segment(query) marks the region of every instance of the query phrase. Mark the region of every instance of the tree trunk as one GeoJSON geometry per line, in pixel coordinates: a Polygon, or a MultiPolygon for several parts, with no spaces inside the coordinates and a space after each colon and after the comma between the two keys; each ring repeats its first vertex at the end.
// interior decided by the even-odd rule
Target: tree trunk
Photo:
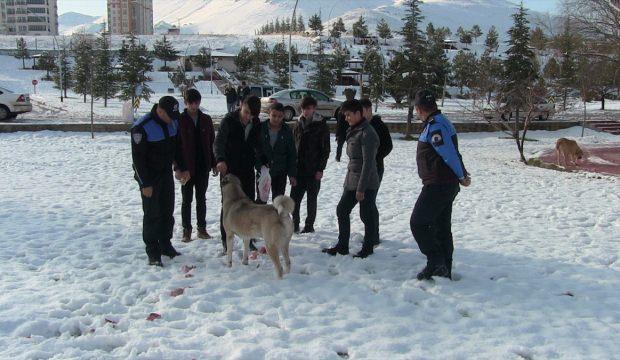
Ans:
{"type": "Polygon", "coordinates": [[[566,87],[565,86],[563,93],[563,106],[562,110],[565,111],[566,111],[567,101],[567,93],[568,91],[566,87]]]}
{"type": "Polygon", "coordinates": [[[601,110],[605,110],[605,94],[602,94],[601,97],[601,110]]]}
{"type": "Polygon", "coordinates": [[[26,69],[25,66],[25,59],[26,58],[22,57],[22,68],[25,69],[26,69]]]}
{"type": "Polygon", "coordinates": [[[84,103],[86,103],[87,99],[87,95],[85,92],[84,95],[83,93],[84,103]]]}

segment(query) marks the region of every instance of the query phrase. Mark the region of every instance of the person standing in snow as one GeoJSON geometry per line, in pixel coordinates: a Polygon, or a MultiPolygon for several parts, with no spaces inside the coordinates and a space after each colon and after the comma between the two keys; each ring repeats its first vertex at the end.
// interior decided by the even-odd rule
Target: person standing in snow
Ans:
{"type": "Polygon", "coordinates": [[[377,168],[380,181],[382,181],[385,169],[384,164],[384,160],[391,152],[393,148],[392,139],[388,128],[379,115],[373,115],[372,102],[367,98],[359,100],[364,110],[364,118],[367,119],[379,137],[379,147],[377,151],[377,158],[376,156],[377,168]]]}
{"type": "MultiPolygon", "coordinates": [[[[260,125],[259,115],[261,107],[260,100],[257,96],[251,95],[245,99],[240,109],[228,114],[222,119],[219,130],[215,139],[214,151],[217,164],[217,170],[221,176],[231,173],[239,178],[243,191],[254,202],[256,198],[255,189],[255,174],[254,167],[256,163],[256,149],[259,143],[260,125]]],[[[224,253],[226,253],[226,234],[223,225],[221,212],[220,217],[220,228],[224,253]]],[[[251,250],[256,250],[253,239],[250,244],[251,250]]]]}
{"type": "Polygon", "coordinates": [[[239,106],[241,106],[244,102],[247,97],[251,95],[251,90],[249,86],[247,85],[246,81],[242,81],[242,82],[238,89],[237,90],[237,94],[239,106]]]}
{"type": "Polygon", "coordinates": [[[290,195],[296,205],[293,214],[294,232],[299,232],[301,202],[307,192],[307,216],[302,233],[313,233],[317,209],[317,201],[324,170],[325,170],[329,156],[330,148],[330,135],[327,123],[316,111],[317,103],[316,99],[306,95],[301,102],[302,113],[293,132],[297,151],[297,184],[292,187],[290,195]]]}
{"type": "Polygon", "coordinates": [[[453,203],[460,189],[459,184],[467,187],[471,184],[471,180],[466,170],[459,152],[457,134],[453,125],[438,109],[434,94],[426,89],[417,93],[415,99],[415,106],[417,114],[424,124],[424,128],[419,138],[416,159],[419,175],[422,180],[423,187],[411,215],[410,222],[411,231],[421,251],[427,258],[427,263],[423,270],[417,274],[417,280],[427,280],[435,276],[451,278],[454,245],[451,229],[451,219],[453,203]]]}
{"type": "Polygon", "coordinates": [[[377,151],[379,147],[379,137],[367,119],[364,118],[362,104],[357,100],[351,100],[343,103],[341,111],[345,114],[345,118],[349,125],[346,138],[347,146],[346,152],[349,158],[348,169],[344,184],[344,191],[336,210],[339,228],[338,243],[333,247],[322,250],[323,252],[333,256],[338,254],[346,256],[349,252],[350,228],[350,215],[352,210],[359,201],[360,207],[360,216],[365,228],[364,242],[361,250],[353,257],[365,258],[373,254],[373,247],[379,242],[378,223],[379,217],[376,205],[376,197],[380,182],[376,163],[377,151]]]}
{"type": "MultiPolygon", "coordinates": [[[[336,122],[337,122],[335,135],[337,144],[336,155],[336,161],[340,162],[343,147],[346,140],[347,132],[349,125],[346,120],[344,114],[341,110],[340,106],[335,113],[336,122]]],[[[346,101],[352,101],[355,97],[356,91],[350,88],[346,88],[343,92],[346,98],[346,101]]]]}
{"type": "Polygon", "coordinates": [[[140,187],[143,212],[143,239],[148,257],[148,264],[162,267],[161,254],[173,258],[181,254],[172,246],[171,241],[173,234],[174,219],[173,215],[175,191],[172,171],[174,167],[178,179],[185,182],[190,180],[190,174],[187,170],[181,150],[181,140],[178,135],[179,129],[179,103],[173,96],[163,96],[150,112],[139,119],[133,125],[131,131],[132,158],[133,162],[134,176],[140,187]]]}
{"type": "Polygon", "coordinates": [[[206,229],[206,194],[210,170],[216,177],[217,171],[213,148],[215,133],[212,118],[200,110],[201,98],[200,92],[195,89],[188,89],[185,95],[185,109],[179,121],[183,157],[191,178],[188,182],[182,185],[182,208],[183,242],[190,242],[192,233],[191,214],[191,206],[195,188],[197,231],[198,237],[202,239],[211,239],[206,229]]]}
{"type": "Polygon", "coordinates": [[[227,112],[230,113],[234,111],[235,111],[237,105],[238,99],[237,91],[236,91],[234,87],[233,87],[229,85],[226,88],[225,93],[227,105],[227,112]]]}
{"type": "MultiPolygon", "coordinates": [[[[292,186],[296,186],[297,164],[297,154],[292,131],[284,121],[284,106],[280,103],[275,103],[270,106],[269,113],[269,120],[261,123],[261,128],[259,145],[257,148],[257,162],[256,167],[258,171],[264,166],[268,167],[271,180],[271,187],[272,199],[285,194],[287,178],[288,178],[292,186]]],[[[258,198],[256,202],[261,203],[258,198]]]]}

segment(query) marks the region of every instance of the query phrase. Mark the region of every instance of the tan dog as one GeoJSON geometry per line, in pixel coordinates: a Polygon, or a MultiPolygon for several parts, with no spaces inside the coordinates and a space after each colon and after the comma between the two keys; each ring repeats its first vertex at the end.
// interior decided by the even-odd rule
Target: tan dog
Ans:
{"type": "Polygon", "coordinates": [[[583,158],[584,154],[583,150],[579,146],[575,140],[564,138],[559,138],[556,143],[555,149],[557,160],[558,165],[560,165],[560,156],[563,160],[564,166],[567,166],[569,162],[577,166],[577,160],[581,160],[583,158]]]}
{"type": "Polygon", "coordinates": [[[273,262],[278,278],[282,278],[284,272],[289,274],[290,270],[289,245],[293,232],[293,224],[290,214],[294,211],[295,203],[289,196],[279,196],[274,199],[273,205],[259,205],[250,200],[242,190],[240,180],[232,174],[228,174],[221,179],[223,202],[223,225],[226,233],[227,255],[228,267],[232,266],[232,258],[233,240],[236,235],[243,239],[244,245],[242,264],[247,265],[248,261],[249,243],[252,238],[261,238],[265,240],[267,252],[273,262]],[[280,253],[284,256],[285,269],[283,270],[280,260],[280,253]]]}

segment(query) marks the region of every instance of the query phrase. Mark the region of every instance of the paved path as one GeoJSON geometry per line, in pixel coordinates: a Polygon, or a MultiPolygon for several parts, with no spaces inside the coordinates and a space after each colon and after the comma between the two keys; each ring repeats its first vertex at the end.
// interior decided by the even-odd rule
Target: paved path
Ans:
{"type": "MultiPolygon", "coordinates": [[[[579,170],[611,175],[620,176],[620,144],[614,145],[584,147],[585,158],[579,162],[577,166],[567,166],[566,168],[570,170],[579,170]]],[[[558,164],[554,150],[548,150],[539,157],[543,162],[554,164],[558,164]]]]}

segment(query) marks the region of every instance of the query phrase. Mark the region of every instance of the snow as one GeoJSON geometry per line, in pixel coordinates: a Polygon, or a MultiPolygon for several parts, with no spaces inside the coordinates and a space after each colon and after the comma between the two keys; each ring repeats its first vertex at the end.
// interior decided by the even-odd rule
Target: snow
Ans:
{"type": "MultiPolygon", "coordinates": [[[[469,171],[473,174],[473,185],[461,191],[454,207],[455,281],[418,282],[414,277],[425,261],[409,231],[409,215],[421,186],[416,174],[415,143],[394,139],[395,150],[386,160],[386,176],[378,198],[383,244],[367,260],[325,256],[319,249],[337,241],[337,224],[334,213],[342,188],[346,163],[329,162],[320,195],[316,234],[294,236],[291,245],[292,273],[277,281],[270,261],[263,255],[246,266],[240,265],[238,241],[232,269],[217,254],[221,246],[219,237],[182,244],[178,220],[173,241],[184,256],[165,261],[164,269],[147,268],[141,235],[141,209],[139,193],[132,177],[128,134],[97,134],[94,140],[84,133],[43,132],[0,134],[0,180],[5,190],[0,198],[0,231],[3,247],[0,257],[0,358],[249,359],[339,359],[337,352],[347,353],[351,359],[475,359],[565,358],[612,359],[620,352],[620,241],[619,178],[582,173],[564,173],[519,164],[514,143],[494,133],[460,135],[460,146],[469,171]],[[150,313],[158,313],[162,318],[146,321],[150,313]]],[[[527,135],[540,141],[525,144],[529,156],[552,147],[558,137],[579,137],[580,128],[556,132],[532,132],[527,135]]],[[[217,236],[220,201],[217,182],[212,179],[207,196],[209,233],[217,236]]],[[[588,131],[581,144],[617,144],[619,137],[588,131]]],[[[359,249],[363,228],[355,209],[352,215],[352,251],[359,249]]],[[[179,221],[180,192],[177,188],[176,217],[179,221]]]]}

